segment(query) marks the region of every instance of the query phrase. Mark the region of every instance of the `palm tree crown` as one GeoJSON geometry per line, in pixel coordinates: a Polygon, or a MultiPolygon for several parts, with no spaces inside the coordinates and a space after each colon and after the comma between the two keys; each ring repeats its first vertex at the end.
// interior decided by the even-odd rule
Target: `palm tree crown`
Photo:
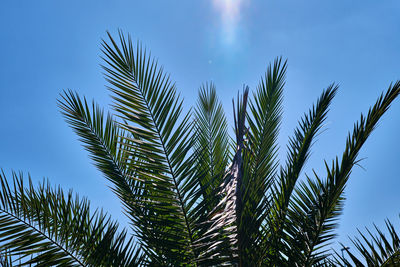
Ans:
{"type": "MultiPolygon", "coordinates": [[[[299,179],[315,138],[320,131],[338,87],[333,84],[327,87],[310,110],[303,116],[289,141],[287,159],[283,165],[279,165],[277,158],[278,146],[277,141],[282,115],[282,100],[287,63],[278,58],[269,66],[253,95],[246,86],[233,102],[234,112],[234,138],[230,138],[227,120],[213,83],[205,84],[200,89],[196,106],[188,113],[183,112],[183,102],[170,78],[141,45],[133,46],[131,39],[120,33],[120,42],[115,41],[108,33],[109,40],[102,43],[105,76],[112,94],[114,115],[107,114],[94,102],[90,103],[73,91],[63,91],[58,104],[66,120],[78,135],[96,166],[113,185],[112,190],[118,196],[131,223],[131,231],[118,231],[118,224],[100,210],[90,211],[88,200],[43,183],[38,187],[24,184],[22,174],[13,173],[11,182],[1,173],[0,208],[0,262],[7,267],[13,263],[44,266],[223,266],[323,266],[351,264],[343,257],[331,255],[327,247],[334,237],[339,217],[343,209],[344,197],[343,193],[360,149],[400,91],[400,82],[393,83],[378,99],[366,116],[362,115],[347,138],[342,156],[325,163],[325,173],[314,173],[304,179],[299,179]]],[[[381,262],[399,252],[398,246],[385,255],[381,262]]]]}

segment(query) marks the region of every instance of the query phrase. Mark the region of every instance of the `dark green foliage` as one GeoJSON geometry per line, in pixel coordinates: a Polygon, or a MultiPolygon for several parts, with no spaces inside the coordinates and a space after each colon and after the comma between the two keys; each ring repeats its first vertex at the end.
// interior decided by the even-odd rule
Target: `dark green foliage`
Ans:
{"type": "MultiPolygon", "coordinates": [[[[324,90],[314,106],[304,115],[289,142],[286,162],[281,167],[277,159],[279,129],[282,117],[282,103],[287,63],[279,58],[269,66],[253,95],[246,86],[234,102],[234,139],[228,135],[228,124],[213,82],[200,87],[197,104],[194,109],[184,114],[182,102],[171,79],[141,45],[135,46],[120,33],[119,44],[109,35],[109,41],[102,44],[105,75],[112,93],[114,115],[105,115],[102,109],[71,91],[63,91],[58,104],[66,120],[80,138],[96,166],[112,184],[112,190],[118,196],[131,223],[130,235],[126,230],[118,231],[116,224],[100,211],[91,212],[87,201],[42,183],[37,189],[30,184],[25,188],[22,178],[14,174],[11,189],[5,176],[1,175],[2,189],[0,196],[0,265],[24,264],[77,266],[284,266],[328,266],[349,263],[343,258],[333,255],[326,247],[332,242],[344,201],[343,193],[360,149],[392,102],[400,94],[400,82],[393,84],[369,111],[366,117],[362,115],[347,139],[343,155],[326,165],[326,175],[314,173],[301,180],[302,171],[310,153],[311,146],[322,127],[338,87],[333,84],[324,90]]],[[[380,257],[369,242],[373,262],[381,264],[389,258],[395,259],[399,252],[397,242],[389,248],[384,239],[379,247],[380,257]]],[[[366,249],[358,241],[357,246],[368,260],[366,249]]]]}
{"type": "Polygon", "coordinates": [[[385,267],[391,267],[400,266],[400,241],[399,236],[392,223],[388,220],[386,220],[386,227],[387,235],[375,225],[374,226],[376,234],[373,234],[370,230],[366,228],[367,235],[359,231],[360,237],[351,240],[357,252],[353,252],[350,248],[343,247],[343,249],[346,253],[348,257],[343,256],[336,252],[336,264],[339,266],[376,267],[380,266],[385,267]],[[361,257],[357,257],[357,253],[361,255],[361,257]]]}
{"type": "Polygon", "coordinates": [[[39,266],[55,265],[60,266],[135,266],[141,257],[136,251],[132,238],[128,238],[126,231],[117,233],[118,224],[110,220],[109,216],[99,211],[90,212],[89,207],[89,202],[76,196],[71,191],[66,194],[59,188],[51,188],[48,183],[41,183],[38,188],[34,188],[29,177],[29,184],[25,187],[22,175],[13,174],[12,182],[10,186],[3,172],[0,175],[0,181],[2,189],[0,193],[0,240],[2,254],[9,263],[4,263],[5,266],[12,265],[11,258],[20,264],[39,266]]]}

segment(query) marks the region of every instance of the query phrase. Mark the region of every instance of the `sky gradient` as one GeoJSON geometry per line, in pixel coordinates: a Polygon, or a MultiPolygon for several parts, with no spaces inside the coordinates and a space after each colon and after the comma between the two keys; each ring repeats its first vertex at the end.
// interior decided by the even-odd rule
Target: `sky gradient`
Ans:
{"type": "MultiPolygon", "coordinates": [[[[253,1],[249,0],[159,1],[99,1],[2,1],[0,5],[1,48],[0,85],[0,166],[8,173],[13,169],[30,174],[35,182],[47,177],[52,184],[70,188],[91,200],[94,207],[103,207],[124,225],[128,222],[121,214],[120,203],[106,186],[110,185],[95,168],[73,132],[64,121],[57,107],[56,100],[63,89],[72,89],[108,108],[111,102],[100,67],[100,43],[107,29],[114,35],[119,28],[143,43],[171,75],[185,101],[186,111],[195,103],[198,89],[203,82],[214,81],[230,122],[233,126],[231,100],[245,84],[254,90],[269,63],[278,56],[288,59],[287,81],[284,94],[284,113],[279,141],[281,162],[285,160],[287,142],[303,113],[307,111],[326,87],[334,81],[341,86],[331,106],[325,129],[313,147],[311,157],[304,171],[309,174],[313,168],[322,175],[323,158],[329,162],[344,151],[345,138],[362,112],[366,113],[382,91],[386,90],[391,82],[400,79],[400,1],[253,1]]],[[[389,217],[398,226],[400,209],[399,178],[400,143],[397,139],[400,133],[400,101],[397,100],[381,121],[379,127],[368,140],[360,154],[362,168],[355,166],[346,190],[347,201],[338,231],[340,241],[348,243],[345,236],[354,236],[357,227],[383,225],[384,219],[389,217]]]]}

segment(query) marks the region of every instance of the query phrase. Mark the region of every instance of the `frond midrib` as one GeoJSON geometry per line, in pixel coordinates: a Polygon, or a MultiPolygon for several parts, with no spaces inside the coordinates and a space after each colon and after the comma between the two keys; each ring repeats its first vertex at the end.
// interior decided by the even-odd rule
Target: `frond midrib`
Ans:
{"type": "MultiPolygon", "coordinates": [[[[180,193],[174,170],[171,164],[171,162],[167,151],[165,146],[165,142],[163,138],[162,137],[161,132],[157,123],[154,117],[154,115],[146,98],[144,94],[143,90],[139,85],[135,77],[136,76],[132,74],[132,78],[135,83],[146,106],[146,108],[150,115],[151,119],[151,120],[156,131],[156,133],[159,139],[164,152],[164,157],[167,162],[170,173],[172,177],[176,193],[177,193],[179,203],[182,214],[184,217],[186,227],[188,231],[188,236],[191,244],[190,249],[193,245],[193,240],[192,233],[187,216],[186,213],[187,215],[186,208],[185,210],[183,199],[180,193]]],[[[191,249],[191,251],[194,256],[194,251],[191,249]]]]}
{"type": "Polygon", "coordinates": [[[23,220],[12,213],[9,212],[3,208],[0,208],[0,212],[2,212],[18,221],[28,227],[32,229],[36,232],[38,233],[48,240],[54,245],[56,246],[73,259],[80,265],[84,267],[86,267],[79,259],[60,244],[53,239],[49,236],[44,233],[44,232],[37,228],[33,225],[28,223],[24,220],[23,220]]]}

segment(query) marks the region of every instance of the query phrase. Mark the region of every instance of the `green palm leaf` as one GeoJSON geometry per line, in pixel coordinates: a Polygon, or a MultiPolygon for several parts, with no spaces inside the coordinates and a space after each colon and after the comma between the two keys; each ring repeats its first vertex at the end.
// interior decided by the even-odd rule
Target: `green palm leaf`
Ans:
{"type": "Polygon", "coordinates": [[[218,189],[224,179],[228,163],[231,157],[230,152],[231,145],[227,131],[227,123],[222,105],[217,97],[216,92],[215,85],[211,83],[200,88],[199,93],[198,102],[196,107],[193,121],[195,132],[194,152],[195,158],[193,179],[189,179],[190,184],[187,185],[198,192],[192,197],[196,200],[200,197],[206,202],[205,206],[207,215],[215,207],[219,199],[215,197],[218,189]]]}
{"type": "Polygon", "coordinates": [[[79,96],[71,91],[68,91],[61,95],[61,99],[59,105],[67,122],[75,131],[81,139],[85,147],[89,152],[98,169],[104,173],[105,177],[113,183],[115,187],[113,190],[121,200],[129,216],[135,216],[135,211],[134,207],[137,191],[141,185],[134,173],[129,166],[135,162],[134,158],[130,157],[124,151],[130,148],[130,143],[122,139],[126,134],[118,125],[109,113],[105,118],[103,110],[92,101],[91,109],[86,99],[81,100],[79,96]]]}
{"type": "Polygon", "coordinates": [[[357,237],[351,240],[357,251],[362,257],[358,257],[347,248],[345,250],[350,259],[350,260],[336,253],[337,264],[341,266],[349,266],[353,264],[360,267],[368,266],[375,267],[392,267],[400,265],[400,240],[399,235],[390,221],[386,219],[386,229],[387,235],[375,225],[374,226],[376,234],[373,234],[367,227],[366,230],[368,234],[364,234],[359,230],[360,237],[357,237]]]}
{"type": "Polygon", "coordinates": [[[301,120],[298,127],[295,130],[294,136],[289,140],[287,160],[284,168],[281,168],[277,182],[274,186],[272,193],[274,199],[274,203],[271,208],[270,217],[268,223],[268,238],[265,239],[264,250],[267,251],[273,246],[272,257],[267,261],[271,260],[270,264],[275,264],[282,263],[280,258],[282,254],[287,255],[286,250],[293,249],[290,247],[279,247],[285,244],[280,240],[285,239],[285,234],[284,229],[290,226],[290,222],[286,221],[290,200],[297,181],[302,170],[309,156],[311,146],[315,137],[321,129],[326,118],[330,103],[335,95],[338,87],[331,85],[323,92],[317,102],[301,120]]]}
{"type": "Polygon", "coordinates": [[[244,148],[244,136],[246,131],[245,124],[249,88],[245,87],[242,95],[238,95],[236,107],[233,101],[235,124],[236,146],[236,151],[231,165],[228,169],[217,194],[219,201],[210,214],[208,221],[204,225],[206,230],[203,236],[199,241],[197,245],[203,248],[199,261],[203,265],[212,265],[216,264],[223,265],[235,265],[240,263],[239,249],[237,237],[238,233],[238,221],[239,221],[242,202],[242,197],[240,189],[243,179],[243,163],[242,152],[244,148]]]}
{"type": "Polygon", "coordinates": [[[49,184],[42,183],[39,187],[35,189],[29,178],[29,185],[25,187],[22,175],[13,174],[13,182],[10,186],[3,171],[0,175],[1,190],[0,195],[0,251],[5,253],[11,258],[10,262],[18,262],[23,265],[47,266],[51,265],[64,266],[138,266],[142,260],[141,256],[134,250],[132,238],[127,238],[125,231],[117,232],[118,224],[110,220],[108,216],[100,211],[90,212],[89,203],[86,199],[81,199],[77,196],[73,197],[72,190],[66,195],[60,188],[56,189],[51,188],[49,184]]]}
{"type": "Polygon", "coordinates": [[[254,265],[260,258],[262,254],[260,243],[262,238],[261,229],[267,215],[266,211],[270,204],[271,199],[268,194],[275,177],[276,171],[278,164],[276,157],[278,148],[277,141],[282,113],[283,87],[284,88],[287,63],[283,62],[281,58],[277,58],[274,63],[269,66],[265,75],[261,80],[255,93],[249,103],[249,110],[247,117],[249,126],[248,130],[243,159],[243,181],[241,189],[242,199],[243,204],[240,212],[238,241],[242,252],[241,259],[242,264],[247,265],[254,265]]]}
{"type": "MultiPolygon", "coordinates": [[[[208,255],[210,251],[210,241],[205,238],[207,230],[213,222],[209,220],[213,213],[214,209],[221,200],[222,195],[219,193],[220,187],[224,180],[229,162],[231,157],[230,153],[231,143],[227,131],[227,123],[221,104],[216,95],[215,86],[211,83],[200,88],[198,102],[195,110],[193,123],[195,132],[193,148],[193,170],[192,174],[186,181],[185,185],[188,189],[187,205],[190,209],[190,220],[195,224],[195,241],[198,257],[197,262],[205,264],[209,258],[208,255]]],[[[216,263],[214,259],[206,264],[216,263]]]]}
{"type": "MultiPolygon", "coordinates": [[[[375,128],[380,118],[388,109],[393,101],[400,93],[400,82],[396,82],[395,84],[390,86],[386,93],[381,95],[374,106],[370,109],[366,117],[362,115],[359,121],[355,124],[353,133],[348,136],[345,149],[340,162],[337,157],[330,167],[325,162],[327,173],[326,179],[322,179],[315,173],[315,181],[309,178],[298,187],[296,189],[296,196],[293,200],[290,213],[292,225],[296,225],[297,229],[294,228],[291,233],[293,237],[293,243],[299,251],[303,251],[302,266],[310,266],[321,257],[325,257],[323,249],[326,243],[331,241],[335,235],[333,231],[337,226],[338,216],[342,213],[344,197],[343,193],[350,175],[352,168],[357,162],[357,156],[362,146],[375,128]]],[[[298,255],[293,256],[298,260],[298,255]]]]}
{"type": "Polygon", "coordinates": [[[178,264],[178,262],[193,262],[195,255],[193,247],[193,226],[189,220],[188,208],[185,202],[186,193],[183,186],[185,178],[190,170],[190,165],[187,159],[192,140],[190,118],[188,114],[181,118],[182,108],[182,102],[176,94],[175,87],[154,60],[149,57],[140,45],[134,50],[129,38],[127,43],[121,33],[119,47],[109,34],[110,44],[103,42],[104,54],[104,59],[107,64],[104,68],[108,74],[107,79],[112,86],[111,90],[114,94],[115,109],[124,121],[120,126],[132,135],[123,138],[128,142],[132,142],[133,149],[126,150],[127,155],[138,159],[133,167],[135,174],[140,180],[145,181],[145,193],[139,197],[145,213],[136,223],[141,225],[141,229],[147,228],[152,234],[140,235],[148,251],[153,251],[152,257],[158,257],[157,262],[168,264],[178,264]]]}

